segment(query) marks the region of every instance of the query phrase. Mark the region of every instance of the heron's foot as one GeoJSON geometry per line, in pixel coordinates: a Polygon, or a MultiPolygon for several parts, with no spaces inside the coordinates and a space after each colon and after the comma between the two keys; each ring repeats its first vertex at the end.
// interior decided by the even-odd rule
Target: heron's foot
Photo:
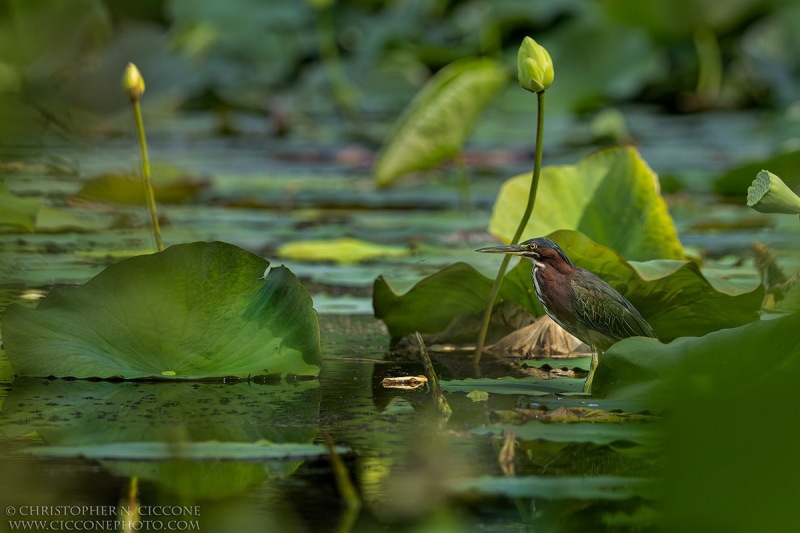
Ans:
{"type": "Polygon", "coordinates": [[[595,371],[598,365],[599,361],[599,353],[592,353],[592,357],[589,372],[584,385],[582,392],[585,393],[590,394],[595,371]]]}

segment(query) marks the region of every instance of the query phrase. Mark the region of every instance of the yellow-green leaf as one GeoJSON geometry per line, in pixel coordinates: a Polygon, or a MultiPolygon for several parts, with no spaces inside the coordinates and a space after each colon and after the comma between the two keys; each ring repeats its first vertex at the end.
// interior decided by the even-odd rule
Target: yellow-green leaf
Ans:
{"type": "Polygon", "coordinates": [[[387,186],[400,177],[411,172],[430,169],[454,157],[459,153],[477,118],[494,95],[507,81],[507,72],[500,63],[490,59],[463,59],[450,64],[432,77],[404,111],[378,155],[374,171],[377,183],[381,186],[387,186]]]}
{"type": "Polygon", "coordinates": [[[377,244],[353,238],[342,238],[338,239],[297,241],[284,244],[278,248],[277,252],[280,257],[289,259],[307,261],[327,261],[342,264],[351,264],[384,257],[399,257],[409,255],[411,250],[404,248],[377,244]]]}
{"type": "MultiPolygon", "coordinates": [[[[523,234],[523,239],[544,236],[558,230],[578,230],[597,242],[613,249],[628,259],[636,260],[659,259],[685,259],[684,252],[666,205],[659,191],[658,178],[633,147],[622,147],[603,150],[590,155],[574,165],[544,167],[542,171],[533,215],[523,234]]],[[[525,174],[510,179],[503,185],[495,204],[489,227],[490,232],[505,242],[509,242],[517,228],[526,204],[531,175],[525,174]]]]}

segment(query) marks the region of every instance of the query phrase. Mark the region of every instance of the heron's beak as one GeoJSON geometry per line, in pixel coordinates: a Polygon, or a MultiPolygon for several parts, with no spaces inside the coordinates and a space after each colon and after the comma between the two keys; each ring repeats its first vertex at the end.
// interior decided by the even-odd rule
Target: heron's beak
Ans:
{"type": "Polygon", "coordinates": [[[478,252],[487,253],[500,253],[514,255],[520,255],[524,253],[529,251],[529,249],[518,244],[517,245],[497,246],[483,248],[475,250],[478,252]]]}

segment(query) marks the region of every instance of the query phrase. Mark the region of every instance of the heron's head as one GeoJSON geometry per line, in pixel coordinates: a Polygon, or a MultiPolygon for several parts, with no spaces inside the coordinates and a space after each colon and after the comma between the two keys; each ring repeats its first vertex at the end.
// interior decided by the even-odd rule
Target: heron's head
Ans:
{"type": "Polygon", "coordinates": [[[546,266],[549,265],[566,264],[570,267],[574,267],[574,265],[559,246],[551,240],[546,238],[534,238],[515,245],[497,246],[478,249],[475,251],[486,253],[499,253],[522,256],[530,259],[536,263],[540,263],[546,266]]]}

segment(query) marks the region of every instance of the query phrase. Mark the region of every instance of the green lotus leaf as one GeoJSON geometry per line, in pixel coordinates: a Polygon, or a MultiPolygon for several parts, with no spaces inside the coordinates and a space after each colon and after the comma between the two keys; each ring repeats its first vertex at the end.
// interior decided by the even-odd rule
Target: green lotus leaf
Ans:
{"type": "Polygon", "coordinates": [[[381,186],[387,186],[403,175],[411,172],[430,169],[458,155],[477,118],[491,99],[506,82],[508,78],[506,70],[498,62],[488,59],[463,59],[450,64],[432,77],[403,112],[378,155],[374,171],[377,183],[381,186]]]}
{"type": "Polygon", "coordinates": [[[720,329],[740,326],[758,319],[763,297],[763,288],[752,284],[737,284],[728,280],[718,280],[706,277],[695,263],[684,260],[656,260],[643,262],[627,261],[618,253],[594,242],[583,234],[573,231],[559,231],[549,236],[560,245],[575,264],[595,273],[626,296],[650,323],[662,341],[667,341],[684,336],[700,336],[720,329]]]}
{"type": "MultiPolygon", "coordinates": [[[[598,242],[615,250],[627,258],[637,260],[660,259],[685,259],[684,252],[666,205],[658,190],[658,178],[633,147],[623,147],[602,150],[588,156],[575,165],[549,166],[542,169],[535,207],[532,217],[523,234],[524,238],[543,236],[562,229],[578,230],[598,242]]],[[[516,230],[526,205],[531,178],[531,174],[523,174],[505,182],[498,196],[489,225],[489,231],[504,242],[509,243],[516,230]]]]}
{"type": "MultiPolygon", "coordinates": [[[[436,333],[446,328],[456,316],[467,314],[480,314],[485,307],[492,284],[491,280],[466,263],[458,262],[420,281],[404,294],[398,295],[383,276],[376,278],[373,289],[373,308],[376,317],[384,321],[393,339],[416,332],[424,333],[436,333]]],[[[537,314],[538,305],[530,278],[530,266],[521,263],[517,268],[512,269],[504,280],[499,293],[499,299],[512,300],[533,314],[537,314]]]]}
{"type": "Polygon", "coordinates": [[[192,379],[232,376],[241,377],[274,374],[318,375],[321,360],[318,324],[310,297],[294,275],[284,267],[273,268],[264,276],[269,262],[236,246],[219,242],[197,242],[173,246],[160,253],[132,258],[111,266],[81,287],[55,290],[34,310],[12,305],[6,310],[2,321],[4,346],[13,367],[19,376],[98,377],[192,379]]]}
{"type": "Polygon", "coordinates": [[[40,206],[40,201],[36,199],[22,198],[15,196],[10,192],[5,184],[0,183],[0,232],[34,232],[37,218],[40,206]]]}
{"type": "Polygon", "coordinates": [[[651,339],[640,338],[626,339],[614,345],[603,356],[594,378],[593,393],[600,397],[627,398],[647,398],[664,407],[669,401],[671,388],[689,389],[694,394],[713,395],[744,389],[749,383],[765,379],[779,369],[797,371],[800,360],[800,337],[796,334],[800,326],[800,313],[793,313],[780,318],[755,322],[739,327],[717,331],[698,338],[680,338],[664,345],[651,339]],[[719,389],[722,372],[726,380],[733,382],[729,390],[719,389]]]}
{"type": "MultiPolygon", "coordinates": [[[[699,336],[720,329],[740,326],[758,319],[763,297],[763,288],[749,284],[741,284],[706,277],[695,263],[684,260],[658,260],[643,262],[626,261],[620,254],[593,241],[578,231],[563,230],[548,236],[559,244],[575,264],[597,274],[628,298],[651,324],[662,341],[668,341],[680,336],[699,336]]],[[[465,263],[458,263],[426,277],[403,295],[396,294],[384,278],[379,276],[374,285],[373,304],[376,317],[384,321],[393,337],[399,337],[413,332],[432,333],[442,331],[457,316],[467,313],[480,313],[485,305],[491,285],[490,280],[465,263]]],[[[532,266],[529,260],[520,260],[505,279],[498,299],[514,302],[535,315],[541,314],[534,294],[530,274],[532,266]]]]}
{"type": "Polygon", "coordinates": [[[593,393],[610,398],[639,398],[649,402],[651,410],[666,410],[669,416],[664,417],[665,447],[663,455],[664,474],[659,491],[664,501],[662,508],[666,529],[672,531],[692,530],[698,524],[714,524],[722,530],[790,530],[797,521],[786,496],[792,494],[800,471],[796,456],[800,432],[791,417],[800,373],[800,312],[712,333],[700,338],[684,338],[665,345],[639,338],[625,340],[615,345],[603,356],[594,379],[593,393]],[[755,493],[749,490],[731,490],[731,487],[764,487],[755,493]]]}

